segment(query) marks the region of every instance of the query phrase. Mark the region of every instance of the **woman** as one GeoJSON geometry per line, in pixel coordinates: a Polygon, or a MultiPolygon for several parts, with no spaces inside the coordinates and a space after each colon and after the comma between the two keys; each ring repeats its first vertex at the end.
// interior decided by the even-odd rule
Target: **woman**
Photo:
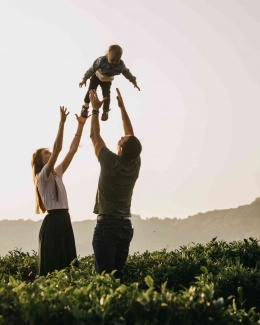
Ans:
{"type": "Polygon", "coordinates": [[[40,209],[44,214],[47,210],[48,213],[43,220],[39,235],[39,240],[38,253],[39,259],[38,272],[40,276],[45,276],[49,273],[55,270],[60,270],[68,266],[77,257],[76,252],[74,236],[70,217],[66,190],[62,181],[62,177],[70,164],[78,148],[84,125],[87,118],[79,117],[75,114],[78,122],[77,130],[68,152],[61,164],[53,168],[56,162],[62,147],[64,126],[67,117],[69,113],[66,108],[60,106],[60,121],[57,135],[54,144],[52,154],[48,149],[42,148],[37,150],[33,155],[31,165],[32,165],[36,196],[36,214],[40,213],[40,209]]]}

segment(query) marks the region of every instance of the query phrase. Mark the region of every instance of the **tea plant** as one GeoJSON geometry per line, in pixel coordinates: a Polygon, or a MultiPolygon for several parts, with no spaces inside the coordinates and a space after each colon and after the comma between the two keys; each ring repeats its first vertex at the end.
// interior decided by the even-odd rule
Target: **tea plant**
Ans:
{"type": "Polygon", "coordinates": [[[0,324],[17,324],[21,325],[42,324],[143,324],[181,324],[185,325],[208,324],[260,324],[260,268],[260,246],[256,239],[228,243],[215,239],[204,245],[200,244],[183,246],[177,250],[169,252],[165,249],[161,251],[138,253],[129,256],[125,269],[124,284],[122,284],[111,275],[106,274],[96,275],[94,268],[94,256],[90,255],[79,259],[79,268],[75,267],[73,262],[70,268],[54,272],[46,277],[37,277],[37,253],[24,253],[16,249],[0,259],[0,324]]]}

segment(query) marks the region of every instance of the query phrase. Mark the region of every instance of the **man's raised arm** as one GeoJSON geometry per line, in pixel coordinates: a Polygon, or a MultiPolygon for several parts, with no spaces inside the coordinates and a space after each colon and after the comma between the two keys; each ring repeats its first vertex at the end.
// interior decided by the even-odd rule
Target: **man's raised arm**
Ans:
{"type": "Polygon", "coordinates": [[[99,153],[101,149],[106,145],[100,135],[99,114],[99,110],[103,103],[107,98],[105,98],[101,101],[99,101],[97,94],[95,90],[90,90],[89,94],[91,103],[93,108],[91,120],[90,137],[92,141],[94,148],[95,153],[98,158],[99,154],[99,153]]]}
{"type": "Polygon", "coordinates": [[[134,133],[132,125],[129,117],[126,111],[122,97],[120,92],[118,88],[116,88],[117,94],[118,94],[117,96],[118,106],[120,107],[122,119],[123,127],[125,135],[134,135],[134,133]]]}

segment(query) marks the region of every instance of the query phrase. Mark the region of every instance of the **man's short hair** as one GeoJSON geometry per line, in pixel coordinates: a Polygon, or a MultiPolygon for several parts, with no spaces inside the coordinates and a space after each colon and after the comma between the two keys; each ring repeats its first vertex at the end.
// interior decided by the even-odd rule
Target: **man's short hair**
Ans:
{"type": "Polygon", "coordinates": [[[130,136],[128,140],[124,142],[123,143],[121,147],[122,147],[122,156],[124,159],[129,161],[138,158],[142,150],[142,146],[139,140],[134,136],[130,136]]]}

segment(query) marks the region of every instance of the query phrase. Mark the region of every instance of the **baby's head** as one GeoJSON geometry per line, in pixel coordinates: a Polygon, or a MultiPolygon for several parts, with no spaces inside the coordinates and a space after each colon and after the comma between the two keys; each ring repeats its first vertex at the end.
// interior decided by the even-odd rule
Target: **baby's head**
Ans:
{"type": "Polygon", "coordinates": [[[109,64],[114,65],[118,64],[119,63],[123,52],[122,48],[118,45],[110,45],[108,49],[106,55],[106,56],[108,60],[109,64]]]}

